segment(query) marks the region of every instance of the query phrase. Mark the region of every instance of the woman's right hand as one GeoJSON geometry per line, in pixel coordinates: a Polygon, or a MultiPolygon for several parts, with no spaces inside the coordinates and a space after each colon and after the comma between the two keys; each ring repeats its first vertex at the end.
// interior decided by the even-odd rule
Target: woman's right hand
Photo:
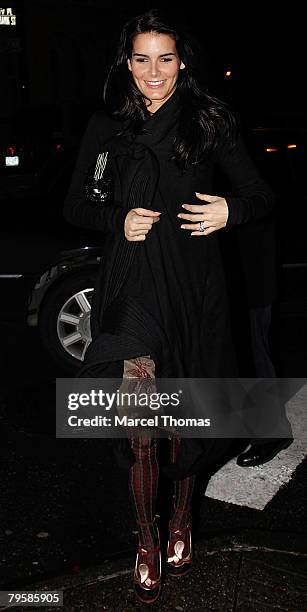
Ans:
{"type": "Polygon", "coordinates": [[[157,211],[153,211],[148,209],[142,208],[132,208],[128,213],[125,219],[124,225],[124,229],[125,237],[130,241],[141,241],[146,239],[146,234],[150,231],[152,227],[155,222],[159,221],[160,217],[159,216],[161,213],[157,211]]]}

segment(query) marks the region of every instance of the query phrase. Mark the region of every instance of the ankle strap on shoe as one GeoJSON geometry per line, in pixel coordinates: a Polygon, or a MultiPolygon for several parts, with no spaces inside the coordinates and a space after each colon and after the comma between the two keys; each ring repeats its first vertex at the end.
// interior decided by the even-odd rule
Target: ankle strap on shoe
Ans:
{"type": "Polygon", "coordinates": [[[150,549],[146,548],[147,547],[138,546],[137,551],[140,554],[148,554],[155,553],[160,551],[160,545],[159,545],[155,547],[150,549]]]}
{"type": "Polygon", "coordinates": [[[185,527],[173,529],[169,524],[169,531],[172,533],[181,533],[183,532],[191,529],[191,522],[189,522],[185,527]]]}

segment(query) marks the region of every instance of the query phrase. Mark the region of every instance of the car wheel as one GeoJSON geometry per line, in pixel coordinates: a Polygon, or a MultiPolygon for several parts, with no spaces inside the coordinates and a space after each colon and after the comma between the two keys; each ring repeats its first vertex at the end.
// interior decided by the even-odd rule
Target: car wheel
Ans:
{"type": "Polygon", "coordinates": [[[92,298],[96,279],[94,272],[81,271],[77,274],[65,276],[51,287],[46,294],[39,310],[38,321],[39,332],[43,344],[49,354],[60,367],[73,371],[80,367],[88,347],[91,342],[90,319],[92,298]]]}

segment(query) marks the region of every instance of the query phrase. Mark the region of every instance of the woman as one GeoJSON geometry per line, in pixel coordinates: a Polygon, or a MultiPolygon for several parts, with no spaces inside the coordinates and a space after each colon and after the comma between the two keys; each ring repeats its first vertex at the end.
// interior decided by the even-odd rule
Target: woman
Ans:
{"type": "MultiPolygon", "coordinates": [[[[105,255],[102,260],[93,299],[91,318],[92,340],[78,376],[169,377],[230,377],[236,374],[225,285],[216,232],[220,229],[266,215],[273,205],[272,193],[250,160],[241,139],[235,118],[225,104],[201,90],[195,78],[193,49],[184,34],[153,10],[128,22],[123,29],[116,57],[105,86],[105,101],[108,111],[97,111],[88,124],[64,209],[65,218],[73,224],[105,233],[105,255]],[[90,200],[91,178],[107,154],[114,189],[112,206],[95,206],[90,200]],[[212,194],[212,180],[215,163],[231,178],[235,194],[226,198],[212,194]]],[[[129,467],[129,484],[139,532],[139,542],[134,575],[135,593],[142,602],[153,603],[161,592],[161,558],[159,532],[154,518],[159,470],[157,458],[157,440],[139,437],[126,440],[117,450],[118,458],[129,467]]],[[[225,449],[226,440],[191,441],[174,437],[171,443],[171,461],[167,473],[176,480],[167,551],[167,567],[170,574],[181,575],[190,570],[192,562],[190,510],[195,474],[225,449]]]]}

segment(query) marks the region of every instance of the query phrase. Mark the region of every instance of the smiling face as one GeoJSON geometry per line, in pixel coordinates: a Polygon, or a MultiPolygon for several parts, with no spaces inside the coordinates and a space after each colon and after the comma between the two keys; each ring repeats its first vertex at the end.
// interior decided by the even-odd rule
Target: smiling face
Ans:
{"type": "MultiPolygon", "coordinates": [[[[172,94],[175,90],[180,69],[184,69],[185,65],[181,61],[177,53],[175,41],[171,35],[153,32],[136,34],[133,42],[132,57],[128,61],[128,67],[132,74],[133,79],[139,90],[151,100],[150,111],[155,112],[172,94]]],[[[147,105],[150,103],[145,99],[147,105]]]]}

